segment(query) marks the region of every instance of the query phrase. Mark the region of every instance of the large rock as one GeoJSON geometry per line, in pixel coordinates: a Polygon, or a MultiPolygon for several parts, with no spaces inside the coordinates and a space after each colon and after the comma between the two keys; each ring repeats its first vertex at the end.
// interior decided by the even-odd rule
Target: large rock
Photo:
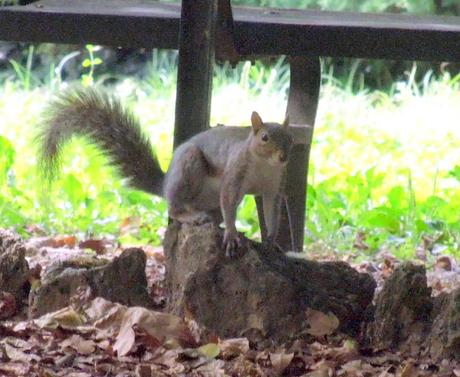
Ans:
{"type": "Polygon", "coordinates": [[[418,352],[431,323],[431,317],[433,304],[431,298],[431,289],[427,287],[427,280],[424,266],[409,264],[403,264],[395,270],[385,283],[383,288],[376,298],[374,319],[367,329],[367,338],[371,347],[375,350],[392,349],[400,349],[414,353],[418,352]]]}
{"type": "Polygon", "coordinates": [[[338,262],[330,262],[320,263],[297,258],[291,258],[276,250],[272,251],[263,250],[262,245],[247,240],[245,250],[236,257],[228,258],[221,249],[222,231],[213,224],[195,225],[180,224],[173,222],[168,229],[164,244],[167,266],[166,280],[171,296],[169,308],[173,313],[180,315],[190,315],[202,325],[221,336],[228,337],[257,332],[274,340],[282,340],[300,335],[306,331],[308,326],[308,309],[315,309],[327,313],[332,312],[340,320],[340,329],[352,334],[358,331],[371,303],[376,283],[368,274],[360,274],[346,263],[338,262]]]}
{"type": "Polygon", "coordinates": [[[406,263],[397,268],[385,283],[384,287],[376,299],[374,320],[368,324],[365,340],[366,345],[376,351],[387,349],[399,350],[404,354],[416,357],[421,356],[428,356],[437,361],[448,358],[455,358],[460,361],[460,288],[450,293],[444,293],[436,297],[432,297],[431,290],[427,285],[426,272],[423,266],[406,263]]]}
{"type": "Polygon", "coordinates": [[[29,288],[29,267],[26,259],[25,258],[25,247],[20,237],[9,231],[0,229],[0,291],[4,291],[10,293],[14,296],[17,305],[20,305],[23,299],[27,296],[29,288]]]}
{"type": "Polygon", "coordinates": [[[57,263],[49,268],[43,276],[41,286],[32,291],[29,298],[29,317],[36,317],[48,312],[54,311],[69,305],[71,297],[76,294],[79,289],[90,289],[92,297],[102,297],[108,300],[130,306],[138,306],[151,307],[151,301],[147,289],[147,281],[145,273],[146,257],[144,252],[136,247],[124,250],[121,255],[110,262],[99,259],[84,257],[57,263]]]}
{"type": "Polygon", "coordinates": [[[433,300],[432,326],[428,337],[426,347],[429,354],[434,358],[439,360],[447,358],[455,358],[460,361],[460,288],[448,294],[441,294],[433,300]]]}

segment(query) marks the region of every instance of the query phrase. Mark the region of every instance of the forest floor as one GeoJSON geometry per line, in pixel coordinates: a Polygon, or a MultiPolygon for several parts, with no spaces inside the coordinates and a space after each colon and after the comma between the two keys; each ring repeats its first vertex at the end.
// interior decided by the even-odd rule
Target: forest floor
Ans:
{"type": "MultiPolygon", "coordinates": [[[[424,376],[460,376],[460,363],[448,359],[435,363],[426,358],[414,358],[389,350],[377,352],[359,347],[359,341],[333,331],[327,317],[318,318],[315,334],[282,344],[273,344],[269,338],[255,344],[244,338],[222,339],[201,329],[191,318],[179,318],[163,311],[167,299],[164,287],[165,258],[161,247],[142,246],[147,258],[146,273],[150,298],[157,310],[149,310],[139,307],[131,308],[99,298],[93,298],[86,292],[78,292],[67,307],[32,320],[27,319],[28,302],[16,303],[10,294],[0,293],[0,376],[56,376],[79,377],[102,376],[298,376],[321,377],[344,376],[356,377],[365,376],[399,376],[403,377],[424,376]]],[[[88,239],[83,243],[73,236],[45,237],[31,237],[25,241],[26,255],[30,270],[29,282],[32,288],[37,287],[44,272],[57,263],[84,256],[99,259],[114,259],[122,250],[114,239],[88,239]]],[[[438,256],[435,264],[426,275],[434,296],[460,287],[460,271],[455,261],[449,256],[438,256]]],[[[401,261],[388,253],[381,253],[372,260],[353,265],[358,271],[370,273],[378,283],[377,292],[401,261]]],[[[317,254],[311,253],[306,257],[321,260],[338,260],[333,253],[321,252],[317,254]]],[[[423,263],[430,251],[419,249],[415,263],[423,263]]]]}

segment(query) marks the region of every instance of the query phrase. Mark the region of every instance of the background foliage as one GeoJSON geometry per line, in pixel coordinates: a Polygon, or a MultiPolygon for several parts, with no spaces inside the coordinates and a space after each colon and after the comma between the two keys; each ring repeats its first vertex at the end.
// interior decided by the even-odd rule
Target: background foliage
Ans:
{"type": "MultiPolygon", "coordinates": [[[[334,76],[334,67],[323,61],[323,82],[309,174],[306,245],[311,249],[326,249],[361,257],[388,250],[402,257],[411,257],[420,245],[427,245],[434,254],[441,252],[459,253],[460,231],[460,170],[459,87],[460,75],[452,76],[447,72],[439,79],[427,74],[421,82],[416,81],[416,64],[406,75],[405,80],[395,82],[387,92],[356,86],[354,75],[342,80],[334,76]]],[[[52,186],[41,180],[37,171],[33,138],[40,120],[40,112],[49,96],[67,85],[60,75],[62,62],[50,64],[48,76],[38,77],[33,73],[34,51],[29,49],[29,64],[12,63],[9,73],[3,76],[0,92],[0,226],[12,227],[24,234],[37,232],[91,234],[116,236],[124,243],[143,242],[159,244],[167,221],[166,205],[163,201],[140,192],[127,189],[96,151],[81,140],[74,140],[65,151],[62,176],[52,186]]],[[[102,50],[88,45],[85,52],[72,57],[82,68],[81,80],[87,84],[108,85],[140,118],[158,152],[162,165],[166,169],[171,156],[174,112],[176,53],[154,51],[142,77],[116,75],[105,70],[102,50]]],[[[282,121],[289,79],[289,69],[282,58],[270,65],[241,63],[234,70],[225,65],[215,69],[211,123],[247,124],[251,111],[258,110],[267,120],[282,121]]],[[[248,197],[240,209],[238,227],[252,237],[259,237],[254,201],[248,197]]]]}
{"type": "MultiPolygon", "coordinates": [[[[454,65],[382,61],[322,59],[322,87],[309,174],[306,244],[310,250],[325,249],[359,257],[390,251],[404,257],[411,257],[421,245],[436,254],[442,252],[459,253],[460,231],[460,130],[458,126],[460,93],[458,67],[454,65]]],[[[0,44],[0,226],[15,228],[24,235],[40,232],[92,234],[117,236],[124,243],[143,242],[159,244],[167,221],[165,202],[140,192],[127,189],[96,151],[81,140],[75,140],[66,149],[62,175],[52,186],[41,180],[36,169],[34,137],[40,118],[40,112],[49,97],[72,81],[79,80],[85,84],[110,86],[139,116],[159,155],[165,170],[171,157],[177,58],[176,52],[133,50],[113,50],[91,46],[84,47],[47,45],[0,44]]],[[[283,59],[255,63],[240,63],[234,70],[226,65],[216,67],[212,108],[212,123],[247,124],[250,112],[257,109],[266,119],[280,121],[283,117],[289,80],[289,70],[283,59]]],[[[460,5],[457,1],[441,0],[414,1],[410,0],[233,0],[232,4],[317,9],[428,14],[459,14],[460,5]]],[[[246,198],[240,210],[238,227],[252,237],[259,237],[253,199],[246,198]]]]}
{"type": "Polygon", "coordinates": [[[459,13],[460,5],[457,0],[426,0],[422,1],[418,0],[232,0],[232,4],[271,7],[327,10],[342,11],[377,12],[396,12],[400,13],[407,12],[419,14],[446,14],[455,15],[459,13]]]}

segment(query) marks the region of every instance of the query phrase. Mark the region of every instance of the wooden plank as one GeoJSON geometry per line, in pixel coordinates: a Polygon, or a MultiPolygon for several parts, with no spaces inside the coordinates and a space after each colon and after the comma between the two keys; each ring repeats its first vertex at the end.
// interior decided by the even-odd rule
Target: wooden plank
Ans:
{"type": "Polygon", "coordinates": [[[83,45],[89,43],[102,45],[138,48],[152,48],[177,49],[179,42],[180,5],[155,2],[144,0],[41,0],[25,6],[0,7],[0,40],[59,43],[83,45]]]}
{"type": "MultiPolygon", "coordinates": [[[[439,61],[460,61],[460,17],[423,17],[411,15],[328,12],[321,11],[234,7],[235,42],[241,53],[247,55],[303,55],[439,61]]],[[[116,46],[157,48],[178,48],[180,5],[143,0],[42,0],[25,6],[0,7],[0,39],[8,40],[84,44],[91,43],[116,46]]]]}
{"type": "Polygon", "coordinates": [[[234,15],[236,21],[235,38],[241,54],[277,54],[344,57],[439,61],[460,61],[460,17],[421,16],[394,14],[377,14],[291,10],[269,10],[265,12],[255,9],[245,9],[235,8],[234,15]]]}
{"type": "Polygon", "coordinates": [[[218,0],[182,0],[182,9],[180,29],[180,40],[177,87],[174,135],[174,143],[176,147],[196,134],[207,129],[209,125],[214,57],[215,34],[217,18],[217,8],[218,0]]]}

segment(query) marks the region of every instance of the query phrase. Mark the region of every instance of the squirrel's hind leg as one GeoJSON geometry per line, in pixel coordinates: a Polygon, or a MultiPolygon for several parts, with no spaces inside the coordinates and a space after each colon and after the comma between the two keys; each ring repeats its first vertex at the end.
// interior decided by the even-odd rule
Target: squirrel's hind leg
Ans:
{"type": "Polygon", "coordinates": [[[183,145],[181,149],[177,150],[165,181],[164,190],[165,197],[168,203],[170,217],[179,221],[188,223],[221,222],[215,217],[216,208],[207,208],[202,201],[201,195],[209,175],[209,165],[200,149],[193,145],[183,145]]]}

